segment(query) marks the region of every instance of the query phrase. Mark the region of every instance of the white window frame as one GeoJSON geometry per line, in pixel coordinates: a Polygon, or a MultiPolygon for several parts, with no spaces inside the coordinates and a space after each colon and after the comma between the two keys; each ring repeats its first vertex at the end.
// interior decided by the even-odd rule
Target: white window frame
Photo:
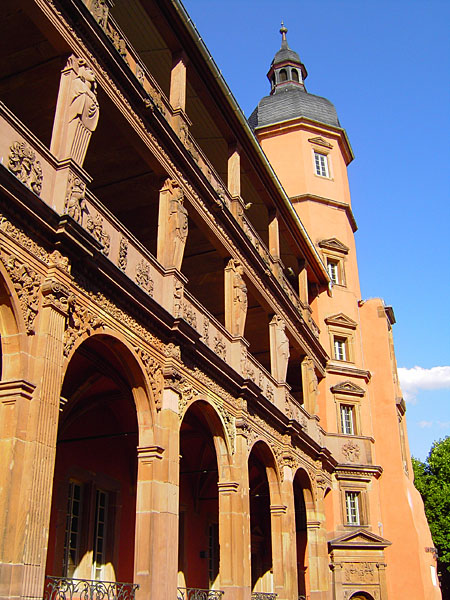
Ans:
{"type": "Polygon", "coordinates": [[[347,338],[345,337],[335,335],[333,338],[334,358],[335,360],[344,361],[344,362],[348,361],[348,355],[347,338]]]}
{"type": "Polygon", "coordinates": [[[334,285],[340,285],[339,269],[340,267],[339,262],[338,260],[334,260],[330,258],[327,258],[327,270],[330,277],[331,281],[334,285]]]}
{"type": "Polygon", "coordinates": [[[314,150],[314,161],[315,175],[326,178],[330,178],[330,174],[328,159],[328,154],[314,150]]]}
{"type": "Polygon", "coordinates": [[[361,493],[358,491],[345,491],[345,502],[346,524],[353,526],[361,526],[361,505],[360,507],[361,493]]]}
{"type": "Polygon", "coordinates": [[[341,430],[343,434],[348,435],[355,435],[355,409],[354,405],[350,404],[346,404],[342,403],[340,406],[340,410],[341,430]]]}

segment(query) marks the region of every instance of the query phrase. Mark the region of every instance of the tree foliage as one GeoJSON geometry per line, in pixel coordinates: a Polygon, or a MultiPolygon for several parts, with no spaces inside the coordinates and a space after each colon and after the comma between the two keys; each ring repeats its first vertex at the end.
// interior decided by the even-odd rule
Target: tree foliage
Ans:
{"type": "Polygon", "coordinates": [[[450,592],[450,435],[442,440],[434,442],[426,461],[422,462],[416,459],[412,459],[415,478],[414,482],[423,499],[427,517],[434,543],[438,551],[438,569],[441,575],[442,592],[450,592]]]}

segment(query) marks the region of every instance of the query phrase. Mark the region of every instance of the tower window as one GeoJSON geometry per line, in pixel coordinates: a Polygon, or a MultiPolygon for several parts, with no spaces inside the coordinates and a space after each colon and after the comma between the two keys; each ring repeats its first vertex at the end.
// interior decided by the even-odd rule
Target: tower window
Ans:
{"type": "Polygon", "coordinates": [[[316,152],[314,152],[315,170],[316,174],[323,177],[329,177],[328,159],[327,155],[316,152]]]}
{"type": "Polygon", "coordinates": [[[330,260],[332,259],[327,259],[327,267],[328,273],[333,284],[338,284],[340,283],[339,278],[339,266],[338,261],[330,260]]]}
{"type": "Polygon", "coordinates": [[[296,69],[292,69],[291,72],[292,80],[296,82],[299,82],[299,78],[298,71],[296,69]]]}
{"type": "Polygon", "coordinates": [[[355,422],[354,405],[348,405],[342,404],[340,406],[341,430],[343,434],[351,435],[355,435],[355,422]]]}
{"type": "Polygon", "coordinates": [[[345,493],[346,517],[347,525],[361,525],[360,510],[360,492],[347,491],[345,493]]]}
{"type": "Polygon", "coordinates": [[[284,82],[287,81],[287,71],[285,69],[281,69],[279,74],[279,78],[280,82],[284,82]]]}
{"type": "Polygon", "coordinates": [[[347,339],[342,337],[334,336],[334,357],[336,360],[345,361],[347,360],[348,353],[347,348],[347,339]]]}

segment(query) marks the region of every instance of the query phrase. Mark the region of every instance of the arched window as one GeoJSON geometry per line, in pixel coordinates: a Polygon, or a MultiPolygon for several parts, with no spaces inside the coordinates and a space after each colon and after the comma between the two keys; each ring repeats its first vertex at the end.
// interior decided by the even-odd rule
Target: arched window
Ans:
{"type": "Polygon", "coordinates": [[[297,70],[295,69],[291,69],[292,80],[298,82],[299,82],[299,75],[297,70]]]}
{"type": "Polygon", "coordinates": [[[285,69],[281,69],[280,72],[279,76],[280,82],[288,81],[287,80],[287,71],[285,69]]]}

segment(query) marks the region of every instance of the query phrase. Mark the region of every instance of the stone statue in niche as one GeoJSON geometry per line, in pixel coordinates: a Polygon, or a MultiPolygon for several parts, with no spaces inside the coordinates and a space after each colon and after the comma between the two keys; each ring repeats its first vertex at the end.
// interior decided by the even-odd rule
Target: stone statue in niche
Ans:
{"type": "Polygon", "coordinates": [[[158,235],[157,258],[162,265],[167,268],[174,268],[181,270],[182,263],[186,241],[188,233],[188,212],[184,205],[184,195],[183,191],[177,182],[167,178],[160,192],[160,200],[158,230],[158,235]]]}
{"type": "Polygon", "coordinates": [[[243,277],[244,271],[242,264],[238,260],[230,259],[225,270],[225,294],[226,298],[225,307],[225,312],[226,326],[232,335],[237,336],[243,336],[244,334],[248,303],[246,282],[243,277]]]}
{"type": "Polygon", "coordinates": [[[80,166],[83,164],[92,132],[96,129],[99,117],[99,106],[96,93],[97,84],[94,72],[89,66],[84,59],[71,55],[68,60],[62,72],[53,128],[51,144],[51,151],[58,159],[73,158],[80,166]]]}
{"type": "Polygon", "coordinates": [[[285,330],[285,322],[279,315],[275,315],[272,319],[269,325],[270,335],[271,365],[272,376],[278,381],[282,382],[286,380],[288,364],[290,354],[289,347],[289,340],[285,330]]]}
{"type": "Polygon", "coordinates": [[[302,372],[303,396],[304,405],[307,411],[311,414],[315,414],[317,410],[318,380],[315,371],[313,361],[310,356],[305,356],[302,362],[301,368],[302,372]]]}

